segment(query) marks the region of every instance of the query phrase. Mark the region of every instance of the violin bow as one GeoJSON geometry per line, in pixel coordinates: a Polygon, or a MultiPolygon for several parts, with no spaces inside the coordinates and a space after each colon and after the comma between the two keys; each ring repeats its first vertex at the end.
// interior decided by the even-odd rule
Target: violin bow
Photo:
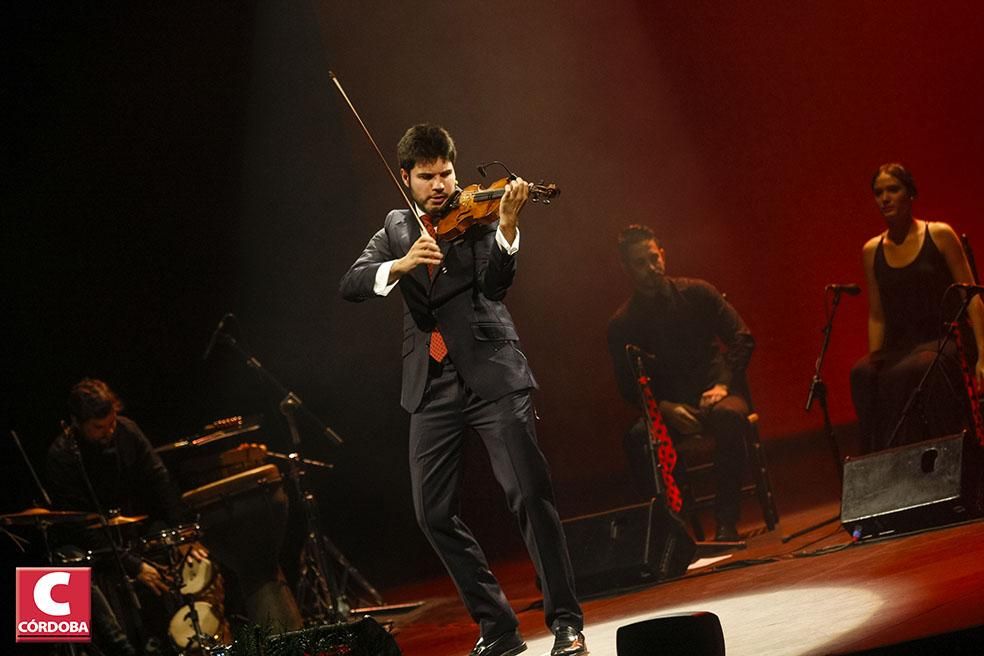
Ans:
{"type": "Polygon", "coordinates": [[[332,81],[358,122],[371,145],[380,159],[385,169],[403,197],[412,214],[416,218],[422,234],[427,234],[427,230],[421,221],[414,203],[407,194],[403,186],[399,181],[372,136],[370,132],[351,101],[344,90],[337,76],[333,71],[329,70],[328,73],[332,81]]]}

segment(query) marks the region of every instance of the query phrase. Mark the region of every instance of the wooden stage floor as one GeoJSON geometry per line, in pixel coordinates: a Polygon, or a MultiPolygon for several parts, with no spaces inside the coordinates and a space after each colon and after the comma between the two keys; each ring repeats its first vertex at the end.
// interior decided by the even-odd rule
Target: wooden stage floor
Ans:
{"type": "MultiPolygon", "coordinates": [[[[770,533],[757,523],[757,514],[739,528],[750,534],[747,548],[710,567],[690,571],[684,578],[585,602],[586,636],[593,656],[616,655],[615,634],[619,626],[669,613],[685,611],[711,611],[721,618],[728,656],[843,654],[984,625],[984,522],[980,521],[885,540],[854,544],[837,521],[783,545],[780,537],[838,514],[838,504],[826,502],[783,517],[781,525],[770,533]]],[[[476,629],[464,612],[449,580],[441,578],[386,591],[387,602],[423,600],[425,605],[406,616],[391,618],[398,643],[406,656],[466,655],[476,639],[476,629]]],[[[553,640],[543,623],[533,572],[524,555],[492,565],[518,613],[531,656],[547,655],[553,640]]]]}

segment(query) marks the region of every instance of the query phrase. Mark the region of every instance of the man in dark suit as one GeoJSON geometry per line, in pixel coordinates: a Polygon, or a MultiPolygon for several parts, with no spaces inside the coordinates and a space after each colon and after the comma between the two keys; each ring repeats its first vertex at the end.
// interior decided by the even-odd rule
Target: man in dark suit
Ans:
{"type": "Polygon", "coordinates": [[[536,385],[510,315],[502,301],[514,278],[519,244],[518,216],[528,197],[528,185],[521,178],[508,183],[499,207],[499,221],[489,226],[474,226],[456,240],[436,242],[431,225],[456,188],[454,143],[445,129],[427,124],[411,127],[397,145],[401,176],[421,221],[408,210],[393,210],[341,281],[342,296],[353,302],[386,295],[398,284],[404,300],[402,407],[410,413],[410,468],[414,506],[418,523],[447,568],[481,634],[471,656],[501,656],[521,653],[527,648],[518,631],[518,621],[471,532],[459,517],[458,488],[462,441],[466,428],[475,430],[486,446],[494,475],[505,492],[510,509],[517,516],[527,547],[543,586],[545,619],[556,637],[551,656],[587,654],[583,634],[583,616],[573,591],[573,574],[545,460],[536,442],[531,392],[536,385]]]}

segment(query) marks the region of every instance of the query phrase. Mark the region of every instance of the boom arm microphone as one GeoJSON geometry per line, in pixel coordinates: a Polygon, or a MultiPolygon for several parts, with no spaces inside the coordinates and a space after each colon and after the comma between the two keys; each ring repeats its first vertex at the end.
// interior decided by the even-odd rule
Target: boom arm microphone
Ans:
{"type": "Polygon", "coordinates": [[[955,283],[951,285],[951,288],[957,288],[963,290],[967,294],[971,295],[984,294],[984,286],[966,283],[955,283]]]}
{"type": "Polygon", "coordinates": [[[226,322],[231,318],[235,318],[232,313],[226,313],[219,322],[212,334],[202,358],[203,360],[207,360],[218,341],[219,336],[224,330],[226,322]]]}
{"type": "Polygon", "coordinates": [[[830,284],[826,285],[825,290],[832,291],[836,293],[844,293],[851,296],[856,296],[860,294],[861,290],[859,285],[852,283],[848,283],[846,284],[830,284]]]}

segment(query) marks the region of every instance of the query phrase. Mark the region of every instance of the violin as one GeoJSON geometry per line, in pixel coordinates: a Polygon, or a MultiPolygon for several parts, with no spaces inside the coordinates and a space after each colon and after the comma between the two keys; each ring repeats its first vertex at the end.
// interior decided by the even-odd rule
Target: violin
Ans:
{"type": "MultiPolygon", "coordinates": [[[[513,176],[495,181],[489,188],[484,189],[478,184],[473,184],[461,189],[457,189],[448,199],[437,214],[439,218],[436,228],[437,239],[450,240],[458,238],[474,225],[488,225],[498,220],[498,210],[501,199],[505,192],[505,185],[515,177],[513,176]]],[[[542,202],[548,204],[561,193],[556,184],[528,183],[529,189],[529,199],[533,202],[542,202]]]]}
{"type": "MultiPolygon", "coordinates": [[[[457,189],[442,206],[438,224],[435,229],[438,239],[451,240],[461,236],[474,225],[488,225],[498,220],[498,208],[507,183],[516,178],[501,161],[492,161],[477,167],[480,175],[485,176],[485,167],[494,164],[502,166],[509,173],[509,177],[498,180],[487,189],[483,189],[478,184],[470,185],[464,189],[457,189]]],[[[342,87],[335,73],[329,70],[329,76],[336,88],[358,122],[369,142],[410,209],[413,216],[417,216],[417,211],[415,206],[387,162],[368,129],[342,87]]],[[[529,183],[529,200],[547,204],[561,193],[556,184],[529,183]]],[[[418,217],[416,217],[422,234],[427,230],[418,217]]]]}

